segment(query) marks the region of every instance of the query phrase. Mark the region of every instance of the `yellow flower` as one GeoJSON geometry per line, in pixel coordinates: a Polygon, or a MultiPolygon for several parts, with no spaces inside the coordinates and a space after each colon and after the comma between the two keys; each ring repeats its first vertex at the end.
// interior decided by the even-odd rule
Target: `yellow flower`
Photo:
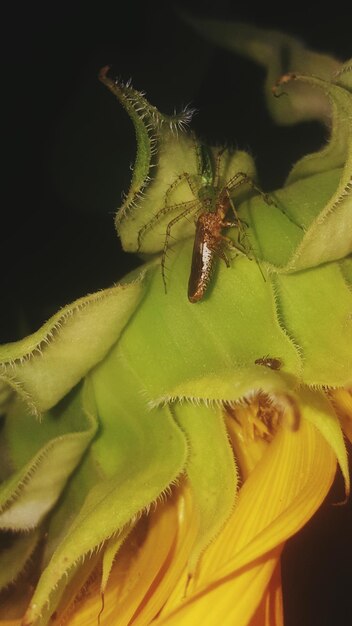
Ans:
{"type": "MultiPolygon", "coordinates": [[[[101,625],[123,626],[128,624],[193,625],[235,624],[241,626],[271,626],[283,624],[283,613],[280,568],[280,557],[286,540],[304,526],[323,501],[333,482],[336,470],[336,456],[322,435],[302,414],[294,428],[287,415],[283,423],[276,423],[275,407],[269,406],[262,397],[246,405],[227,409],[225,416],[229,434],[244,480],[233,513],[215,540],[206,550],[192,573],[186,567],[197,533],[199,521],[191,490],[185,479],[180,482],[166,500],[157,504],[155,509],[138,521],[118,555],[103,596],[100,587],[100,564],[95,570],[87,586],[66,612],[68,626],[96,626],[98,617],[101,625]],[[265,407],[266,420],[260,422],[257,416],[265,407]]],[[[350,429],[352,416],[352,398],[345,390],[339,390],[331,395],[345,423],[350,429]]]]}

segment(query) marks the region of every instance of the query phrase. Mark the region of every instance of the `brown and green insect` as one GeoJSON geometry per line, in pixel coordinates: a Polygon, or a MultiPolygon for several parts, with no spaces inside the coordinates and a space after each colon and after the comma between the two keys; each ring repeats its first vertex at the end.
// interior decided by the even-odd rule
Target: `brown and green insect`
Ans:
{"type": "Polygon", "coordinates": [[[230,262],[225,250],[233,246],[246,255],[248,251],[242,243],[244,222],[239,219],[235,211],[230,195],[230,191],[250,180],[246,174],[240,172],[220,191],[213,210],[204,208],[197,218],[191,265],[191,270],[188,285],[188,300],[193,303],[200,301],[205,294],[210,281],[214,263],[216,257],[221,258],[225,263],[230,268],[230,262]],[[237,243],[233,242],[229,237],[223,235],[223,230],[229,227],[236,227],[239,233],[237,243]],[[230,209],[234,210],[234,221],[229,221],[226,217],[230,209]]]}
{"type": "Polygon", "coordinates": [[[261,194],[267,203],[271,203],[270,199],[258,188],[248,174],[239,171],[221,188],[220,183],[220,162],[224,150],[220,150],[216,158],[214,168],[212,152],[203,145],[200,149],[201,167],[201,185],[198,189],[193,178],[189,173],[181,174],[171,186],[166,194],[166,199],[182,180],[186,180],[193,194],[195,199],[179,205],[166,205],[154,215],[152,219],[142,227],[138,234],[138,248],[140,248],[143,237],[146,231],[153,227],[156,222],[169,212],[179,210],[178,214],[167,224],[161,262],[163,281],[166,293],[166,274],[165,269],[166,259],[172,229],[179,221],[193,212],[196,216],[194,241],[190,275],[188,285],[188,298],[191,303],[199,302],[204,296],[209,285],[216,258],[221,258],[229,268],[231,263],[226,251],[236,249],[247,257],[251,251],[246,238],[245,230],[248,225],[238,217],[231,195],[238,188],[247,184],[261,194]],[[234,226],[237,230],[237,242],[223,234],[224,229],[234,226]]]}

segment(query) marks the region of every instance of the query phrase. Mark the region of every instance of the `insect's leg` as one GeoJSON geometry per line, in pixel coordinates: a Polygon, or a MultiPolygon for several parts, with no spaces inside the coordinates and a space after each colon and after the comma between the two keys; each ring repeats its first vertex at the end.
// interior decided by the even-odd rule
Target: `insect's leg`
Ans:
{"type": "Polygon", "coordinates": [[[215,252],[218,257],[222,259],[225,263],[227,268],[231,267],[230,266],[230,262],[227,256],[222,248],[220,247],[221,248],[217,248],[216,252],[215,252]]]}
{"type": "Polygon", "coordinates": [[[178,176],[168,188],[165,194],[164,206],[139,230],[137,237],[137,251],[139,251],[141,246],[142,241],[147,231],[151,229],[162,217],[168,213],[186,206],[187,202],[191,202],[191,200],[180,203],[176,203],[169,205],[170,196],[183,180],[186,180],[194,197],[197,198],[198,192],[194,179],[189,173],[185,172],[178,176]]]}
{"type": "MultiPolygon", "coordinates": [[[[233,180],[233,184],[232,189],[244,183],[248,183],[251,187],[258,191],[265,201],[269,204],[273,204],[276,206],[273,200],[259,188],[255,184],[250,177],[246,174],[242,172],[238,172],[229,182],[230,185],[233,180]],[[239,177],[242,180],[238,181],[239,177]],[[236,184],[235,179],[237,179],[237,183],[236,184]]],[[[232,200],[229,195],[229,202],[236,219],[239,223],[238,230],[238,239],[237,244],[240,250],[242,249],[247,257],[251,251],[249,244],[246,247],[246,239],[247,235],[243,228],[244,222],[239,219],[235,206],[232,200]]],[[[264,280],[266,283],[266,279],[264,274],[260,263],[256,255],[252,249],[253,257],[264,280]]],[[[227,191],[229,194],[229,186],[227,186],[227,191]]]]}
{"type": "Polygon", "coordinates": [[[139,251],[144,237],[147,231],[151,229],[163,216],[171,212],[179,210],[184,209],[185,206],[191,202],[194,203],[194,201],[189,201],[181,203],[167,206],[165,206],[161,209],[152,217],[150,221],[145,224],[139,231],[137,237],[137,252],[139,251]]]}
{"type": "Polygon", "coordinates": [[[260,194],[265,202],[269,205],[276,204],[271,197],[260,189],[260,188],[253,180],[249,175],[243,172],[238,172],[227,182],[226,188],[228,192],[241,186],[244,184],[248,184],[249,186],[260,194]]]}
{"type": "Polygon", "coordinates": [[[248,256],[249,251],[244,244],[243,246],[242,242],[238,238],[237,242],[235,242],[229,237],[221,235],[221,240],[225,243],[226,243],[227,247],[231,247],[236,249],[238,250],[245,255],[248,256]]]}
{"type": "MultiPolygon", "coordinates": [[[[247,247],[240,241],[239,236],[236,243],[230,238],[225,236],[221,236],[221,239],[230,247],[234,248],[243,254],[248,258],[250,258],[249,254],[250,250],[248,246],[247,247]]],[[[253,257],[263,278],[264,282],[267,282],[261,266],[255,254],[253,252],[253,257]]],[[[222,258],[225,258],[219,253],[217,254],[222,258]]],[[[226,263],[227,267],[230,266],[226,263]]]]}
{"type": "MultiPolygon", "coordinates": [[[[223,222],[223,227],[230,227],[232,226],[238,228],[238,244],[244,249],[244,243],[246,236],[245,228],[248,228],[248,224],[243,220],[239,218],[235,205],[231,198],[227,189],[226,188],[226,192],[228,197],[229,204],[232,210],[233,214],[235,218],[235,222],[228,222],[230,221],[223,222]]],[[[247,251],[248,254],[248,248],[247,251]]]]}
{"type": "Polygon", "coordinates": [[[221,158],[226,148],[224,147],[219,150],[215,160],[214,181],[214,185],[215,189],[219,189],[220,174],[221,158]]]}
{"type": "Polygon", "coordinates": [[[166,283],[165,264],[167,252],[169,245],[169,241],[171,234],[171,230],[174,225],[181,219],[185,217],[190,213],[195,210],[198,206],[198,201],[191,201],[185,204],[189,205],[178,215],[174,218],[168,223],[166,231],[164,244],[163,248],[161,265],[162,271],[162,276],[165,292],[167,292],[166,283]]]}
{"type": "Polygon", "coordinates": [[[182,181],[186,180],[191,191],[196,199],[198,192],[194,179],[191,174],[185,172],[180,174],[168,188],[165,194],[165,206],[168,206],[169,198],[171,194],[179,185],[182,181]]]}
{"type": "Polygon", "coordinates": [[[261,195],[266,204],[275,206],[292,223],[299,228],[303,230],[302,225],[295,220],[287,213],[283,207],[278,204],[272,196],[262,191],[247,174],[243,172],[238,172],[235,176],[230,179],[227,184],[225,189],[229,191],[235,189],[243,184],[247,184],[261,195]]]}

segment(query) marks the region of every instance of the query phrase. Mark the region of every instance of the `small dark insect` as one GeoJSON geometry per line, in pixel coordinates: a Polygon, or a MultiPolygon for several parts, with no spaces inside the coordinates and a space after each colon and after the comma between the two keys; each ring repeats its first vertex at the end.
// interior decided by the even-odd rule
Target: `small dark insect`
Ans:
{"type": "Polygon", "coordinates": [[[209,284],[214,263],[216,257],[222,258],[228,268],[231,264],[225,250],[236,248],[241,253],[248,256],[250,252],[249,246],[245,239],[245,229],[247,225],[238,216],[230,194],[237,188],[247,184],[260,193],[268,204],[272,203],[271,199],[257,187],[248,174],[238,171],[222,188],[220,184],[220,164],[223,150],[219,151],[214,165],[212,154],[206,146],[201,146],[198,157],[200,161],[198,179],[202,184],[197,183],[196,177],[186,173],[181,174],[170,187],[166,194],[165,206],[157,212],[151,220],[141,228],[138,234],[138,250],[146,232],[160,219],[169,212],[178,210],[178,214],[167,224],[161,264],[163,281],[166,293],[166,283],[165,264],[172,228],[182,219],[193,213],[197,216],[190,275],[188,286],[188,300],[193,303],[200,301],[204,296],[209,284]],[[195,199],[176,205],[168,205],[169,196],[184,179],[193,193],[195,199]],[[236,242],[222,234],[223,230],[230,227],[234,227],[238,230],[236,242]],[[234,219],[230,222],[226,217],[230,210],[234,219]]]}
{"type": "Polygon", "coordinates": [[[265,356],[255,360],[255,364],[264,366],[269,368],[273,370],[280,370],[282,366],[283,362],[282,364],[282,360],[276,357],[265,356]]]}

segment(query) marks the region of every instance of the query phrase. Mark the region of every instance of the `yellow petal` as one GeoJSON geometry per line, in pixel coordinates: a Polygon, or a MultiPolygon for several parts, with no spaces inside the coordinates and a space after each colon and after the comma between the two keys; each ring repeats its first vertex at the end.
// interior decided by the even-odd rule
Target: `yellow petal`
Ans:
{"type": "Polygon", "coordinates": [[[198,531],[198,521],[196,515],[192,514],[192,501],[189,490],[180,488],[178,493],[168,498],[167,502],[160,503],[148,518],[142,519],[138,526],[126,540],[116,558],[104,595],[102,600],[97,579],[89,588],[85,597],[75,604],[75,612],[67,622],[67,626],[97,626],[98,614],[100,613],[100,626],[125,626],[132,620],[133,624],[147,624],[158,613],[175,586],[186,564],[198,531]]]}
{"type": "Polygon", "coordinates": [[[345,389],[341,388],[334,390],[330,391],[330,395],[332,402],[340,420],[341,425],[344,432],[346,436],[352,444],[352,397],[350,392],[345,389]]]}
{"type": "Polygon", "coordinates": [[[168,603],[162,613],[163,619],[159,624],[212,624],[217,623],[226,624],[247,625],[260,603],[276,567],[284,542],[304,525],[322,503],[332,483],[336,470],[336,457],[327,443],[314,426],[303,419],[297,432],[282,427],[265,454],[241,489],[236,509],[220,536],[204,553],[189,596],[180,606],[172,606],[168,603]]]}
{"type": "Polygon", "coordinates": [[[249,626],[284,626],[283,605],[280,562],[278,562],[277,566],[272,576],[270,583],[254,616],[251,620],[249,626]]]}
{"type": "Polygon", "coordinates": [[[99,589],[99,581],[89,589],[90,597],[86,598],[83,604],[77,607],[77,611],[68,623],[71,626],[97,626],[98,615],[101,611],[100,620],[101,626],[121,625],[127,625],[140,604],[144,599],[165,561],[174,543],[177,526],[175,515],[175,505],[171,505],[167,507],[159,507],[149,519],[143,519],[135,530],[126,541],[117,557],[115,566],[112,570],[103,601],[99,589]],[[157,544],[159,549],[154,549],[157,544]]]}
{"type": "MultiPolygon", "coordinates": [[[[179,491],[177,506],[178,512],[178,528],[177,539],[163,571],[160,571],[157,584],[153,590],[153,594],[144,602],[144,604],[133,621],[133,626],[144,626],[150,622],[159,612],[173,592],[178,590],[181,581],[181,592],[183,597],[184,591],[182,572],[187,576],[186,566],[197,537],[199,529],[199,520],[197,510],[194,505],[192,494],[188,486],[184,485],[179,491]]],[[[150,549],[155,550],[158,546],[158,537],[150,549]]]]}
{"type": "MultiPolygon", "coordinates": [[[[270,444],[262,438],[254,438],[247,437],[243,430],[241,423],[225,412],[224,417],[228,433],[235,455],[235,457],[240,469],[242,479],[246,480],[262,457],[270,444]]],[[[240,406],[236,407],[236,414],[243,412],[243,422],[248,421],[248,408],[246,413],[245,409],[240,406]]]]}
{"type": "Polygon", "coordinates": [[[294,534],[307,522],[323,501],[332,483],[336,470],[336,458],[330,447],[314,426],[303,419],[297,432],[282,428],[279,432],[263,457],[240,491],[237,507],[231,519],[232,525],[228,524],[220,538],[227,557],[222,554],[215,542],[209,549],[201,568],[202,576],[198,583],[203,582],[209,578],[208,574],[217,570],[217,575],[227,575],[242,566],[259,557],[294,534]]]}
{"type": "Polygon", "coordinates": [[[195,597],[195,601],[185,602],[183,608],[177,609],[170,615],[155,622],[156,626],[193,626],[198,623],[204,626],[213,626],[218,623],[224,626],[247,626],[262,597],[264,592],[268,587],[279,560],[281,552],[281,547],[274,550],[263,559],[259,559],[247,569],[240,572],[235,578],[229,577],[218,586],[210,587],[195,597]]]}

